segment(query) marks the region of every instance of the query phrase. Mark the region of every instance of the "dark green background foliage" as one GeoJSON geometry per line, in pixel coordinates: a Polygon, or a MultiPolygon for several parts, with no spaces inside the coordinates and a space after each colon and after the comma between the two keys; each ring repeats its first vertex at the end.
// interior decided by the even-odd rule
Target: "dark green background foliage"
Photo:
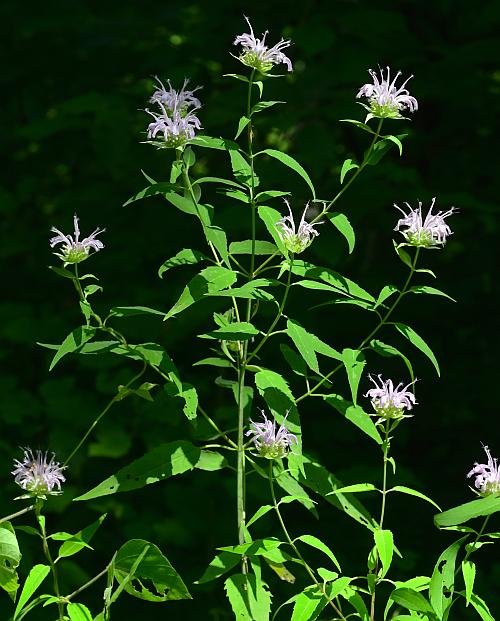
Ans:
{"type": "MultiPolygon", "coordinates": [[[[105,249],[85,265],[100,277],[105,290],[94,302],[99,310],[114,305],[144,305],[167,310],[192,272],[184,267],[160,281],[155,274],[163,261],[184,247],[203,248],[202,233],[193,221],[157,196],[122,208],[123,203],[146,184],[139,170],[166,181],[171,155],[141,144],[148,117],[143,113],[155,73],[179,86],[186,75],[203,86],[201,120],[207,134],[231,138],[244,105],[244,85],[220,76],[242,68],[230,55],[233,37],[247,29],[241,14],[249,14],[257,34],[268,27],[272,44],[281,34],[293,40],[294,73],[285,79],[266,82],[266,98],[290,102],[258,116],[257,144],[289,151],[308,169],[322,198],[331,198],[338,187],[339,168],[346,157],[361,157],[368,136],[337,120],[365,115],[353,99],[369,68],[387,65],[415,75],[409,87],[421,105],[411,122],[388,122],[391,132],[409,131],[402,160],[394,151],[361,176],[337,206],[348,215],[357,233],[357,250],[349,257],[345,241],[326,224],[305,258],[337,269],[374,293],[387,283],[401,284],[406,272],[391,248],[396,215],[392,202],[438,199],[438,208],[459,207],[461,212],[448,221],[455,232],[444,251],[424,253],[424,265],[437,271],[439,286],[459,301],[456,305],[442,298],[413,296],[397,311],[397,319],[411,323],[432,345],[444,370],[439,381],[424,356],[412,353],[419,379],[415,417],[402,425],[394,445],[399,481],[432,495],[445,508],[472,498],[464,475],[475,460],[482,460],[481,440],[500,456],[500,441],[496,392],[498,215],[499,55],[500,3],[494,2],[348,0],[239,3],[230,0],[110,2],[3,3],[1,10],[2,44],[7,53],[2,72],[4,178],[0,190],[3,301],[0,306],[2,344],[0,466],[2,485],[1,516],[20,507],[11,500],[18,492],[9,475],[13,456],[20,456],[19,445],[52,449],[63,460],[119,385],[137,372],[132,363],[114,357],[68,357],[49,375],[50,353],[34,342],[58,342],[81,321],[73,288],[45,267],[57,263],[47,244],[51,225],[70,232],[73,212],[78,212],[84,234],[105,225],[105,249]]],[[[195,472],[138,491],[75,505],[70,500],[159,442],[197,438],[206,431],[202,423],[192,428],[182,415],[181,403],[158,394],[153,404],[129,398],[113,408],[72,464],[63,496],[49,502],[49,528],[76,531],[106,510],[109,517],[93,541],[94,548],[67,562],[63,577],[66,592],[106,564],[112,554],[127,538],[140,537],[157,543],[188,583],[195,600],[151,605],[125,596],[117,605],[116,618],[135,619],[140,609],[145,618],[230,620],[221,584],[191,585],[202,574],[215,546],[236,544],[234,472],[195,472]]],[[[213,386],[214,373],[190,366],[207,351],[206,342],[195,338],[206,326],[207,306],[201,305],[168,322],[139,319],[116,320],[131,341],[155,340],[171,353],[185,380],[197,385],[204,407],[227,428],[235,425],[236,413],[230,392],[213,386]]],[[[305,446],[346,483],[379,478],[380,456],[377,447],[318,400],[301,408],[305,446]]],[[[388,526],[399,534],[401,575],[429,574],[439,551],[453,539],[432,526],[432,508],[410,498],[391,496],[388,526]]],[[[287,507],[292,532],[320,532],[344,562],[363,572],[369,535],[331,507],[321,507],[319,524],[301,508],[287,507]]],[[[349,307],[329,306],[306,311],[304,324],[338,349],[353,345],[366,334],[374,319],[349,307]]],[[[218,224],[229,228],[232,240],[246,238],[250,220],[243,205],[207,191],[207,200],[216,204],[218,224]]],[[[297,211],[308,198],[302,181],[277,163],[262,163],[262,186],[291,191],[297,211]]],[[[499,615],[500,565],[497,546],[482,549],[481,593],[499,615]]],[[[229,175],[227,155],[200,149],[194,174],[229,175]]],[[[399,362],[371,357],[368,369],[405,380],[407,373],[399,362]]],[[[249,512],[268,500],[265,484],[251,477],[248,487],[249,512]]],[[[22,572],[41,560],[27,535],[22,536],[22,572]]],[[[272,343],[261,353],[267,367],[290,374],[272,343]]],[[[295,317],[321,299],[294,293],[289,314],[295,317]]],[[[261,537],[277,531],[271,517],[259,523],[256,533],[261,537]]],[[[286,598],[297,590],[283,582],[276,597],[286,598]]],[[[94,610],[100,605],[102,590],[93,590],[94,610]]]]}

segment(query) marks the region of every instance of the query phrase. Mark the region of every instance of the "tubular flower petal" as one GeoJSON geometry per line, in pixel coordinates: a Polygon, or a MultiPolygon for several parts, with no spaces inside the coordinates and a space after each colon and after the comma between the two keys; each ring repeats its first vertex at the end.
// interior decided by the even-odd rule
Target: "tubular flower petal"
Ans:
{"type": "Polygon", "coordinates": [[[264,74],[269,72],[275,64],[285,64],[290,73],[292,70],[292,64],[290,59],[284,54],[282,50],[290,46],[290,41],[282,39],[275,45],[269,49],[265,44],[265,41],[268,31],[263,32],[262,39],[256,38],[249,20],[245,17],[251,32],[236,36],[233,45],[241,44],[242,48],[239,59],[242,63],[264,74]]]}
{"type": "Polygon", "coordinates": [[[260,456],[269,459],[281,458],[285,456],[293,443],[298,444],[298,440],[296,436],[288,431],[285,425],[286,415],[283,422],[277,430],[276,427],[276,421],[268,419],[262,409],[260,410],[264,420],[258,423],[250,421],[250,430],[246,432],[246,436],[253,436],[252,440],[260,456]]]}
{"type": "Polygon", "coordinates": [[[414,384],[415,380],[405,386],[400,382],[395,388],[391,379],[383,380],[380,374],[377,377],[379,384],[371,374],[369,378],[375,387],[368,391],[365,396],[371,399],[372,405],[377,415],[383,420],[390,419],[398,419],[406,417],[404,410],[411,410],[416,403],[415,395],[407,389],[414,384]]]}
{"type": "Polygon", "coordinates": [[[279,235],[289,252],[295,254],[301,254],[306,248],[310,246],[315,236],[319,236],[319,232],[315,230],[314,226],[316,226],[320,223],[313,225],[305,221],[305,216],[309,206],[309,202],[306,206],[302,215],[298,228],[296,228],[289,202],[284,199],[289,211],[289,215],[285,216],[276,223],[279,235]]]}
{"type": "Polygon", "coordinates": [[[58,234],[49,240],[50,245],[53,249],[57,244],[64,244],[60,253],[53,253],[63,260],[65,264],[77,264],[88,258],[92,249],[96,252],[104,248],[104,244],[95,237],[106,230],[97,228],[92,234],[82,240],[79,239],[80,233],[77,214],[74,214],[74,238],[71,234],[65,235],[58,229],[52,226],[51,231],[58,234]]]}
{"type": "Polygon", "coordinates": [[[401,86],[397,87],[396,82],[401,74],[399,70],[392,81],[390,75],[390,68],[386,67],[388,75],[384,76],[384,71],[380,69],[380,78],[373,69],[368,70],[374,82],[365,84],[360,88],[356,98],[366,97],[369,103],[366,107],[370,112],[373,117],[399,119],[404,118],[400,112],[407,109],[412,113],[418,109],[418,102],[408,91],[405,87],[408,82],[413,76],[408,77],[401,86]]]}
{"type": "Polygon", "coordinates": [[[481,495],[487,495],[500,492],[500,469],[497,458],[492,458],[488,446],[483,446],[488,459],[488,464],[483,464],[475,463],[474,466],[467,475],[468,478],[475,476],[475,480],[474,485],[481,495]]]}
{"type": "Polygon", "coordinates": [[[147,132],[148,141],[159,148],[177,148],[183,145],[188,141],[195,137],[197,130],[201,129],[201,124],[195,113],[201,106],[200,100],[193,95],[200,87],[190,90],[186,88],[190,80],[185,80],[181,89],[177,91],[171,86],[170,81],[166,81],[170,89],[167,90],[157,76],[159,87],[150,98],[150,102],[157,105],[160,110],[152,111],[147,108],[144,111],[153,117],[153,121],[148,125],[147,132]]]}
{"type": "Polygon", "coordinates": [[[432,248],[441,247],[445,245],[448,236],[452,234],[450,227],[446,224],[445,219],[457,211],[454,207],[444,212],[440,211],[434,214],[432,212],[436,200],[434,197],[428,212],[424,219],[422,212],[422,205],[421,201],[416,209],[412,209],[408,203],[405,203],[409,210],[408,214],[396,204],[394,206],[402,213],[404,217],[398,220],[397,224],[394,230],[402,233],[405,238],[407,243],[411,245],[426,248],[432,248]],[[401,231],[401,227],[406,227],[402,230],[401,231]]]}
{"type": "Polygon", "coordinates": [[[48,460],[48,452],[43,452],[38,449],[35,453],[29,448],[24,449],[24,456],[22,461],[15,459],[14,464],[15,468],[12,472],[15,482],[24,490],[28,492],[30,496],[42,497],[48,494],[58,494],[61,490],[61,483],[65,482],[65,477],[62,472],[65,467],[54,461],[55,455],[53,452],[48,460]]]}

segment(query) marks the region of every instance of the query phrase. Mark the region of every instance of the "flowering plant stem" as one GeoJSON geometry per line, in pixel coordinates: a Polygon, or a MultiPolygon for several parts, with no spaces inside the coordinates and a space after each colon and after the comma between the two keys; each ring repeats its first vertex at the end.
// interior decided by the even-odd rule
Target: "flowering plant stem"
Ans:
{"type": "Polygon", "coordinates": [[[27,513],[35,508],[35,505],[30,505],[19,511],[6,516],[2,518],[0,518],[0,524],[5,522],[10,521],[15,518],[27,513]]]}
{"type": "Polygon", "coordinates": [[[35,514],[42,538],[43,552],[49,564],[53,579],[54,592],[58,600],[58,614],[59,616],[58,621],[65,621],[64,616],[64,604],[61,598],[56,565],[53,560],[49,548],[45,525],[45,518],[41,513],[43,506],[43,500],[37,499],[35,506],[35,514]]]}
{"type": "Polygon", "coordinates": [[[278,504],[276,498],[274,487],[273,460],[269,460],[269,471],[268,476],[273,506],[276,513],[282,529],[289,544],[316,586],[328,601],[329,605],[334,609],[339,618],[344,620],[346,619],[340,608],[340,604],[338,605],[328,597],[324,587],[317,579],[312,569],[305,560],[291,537],[285,524],[278,504]]]}
{"type": "MultiPolygon", "coordinates": [[[[385,516],[387,491],[387,465],[389,461],[390,440],[391,424],[390,418],[385,420],[384,435],[382,444],[383,456],[383,478],[381,494],[382,493],[381,509],[379,523],[379,528],[382,530],[385,516]]],[[[375,610],[376,588],[376,581],[375,581],[371,598],[370,621],[375,621],[375,610]]],[[[377,574],[379,565],[379,557],[377,553],[374,571],[375,576],[377,574]]]]}
{"type": "MultiPolygon", "coordinates": [[[[357,348],[359,350],[363,349],[383,326],[385,325],[402,298],[406,293],[416,269],[420,248],[417,247],[407,278],[401,290],[393,303],[389,308],[387,312],[380,320],[373,330],[363,340],[357,348]]],[[[314,394],[316,390],[332,377],[337,372],[344,366],[342,362],[323,377],[318,383],[296,399],[296,404],[305,398],[314,394]]]]}

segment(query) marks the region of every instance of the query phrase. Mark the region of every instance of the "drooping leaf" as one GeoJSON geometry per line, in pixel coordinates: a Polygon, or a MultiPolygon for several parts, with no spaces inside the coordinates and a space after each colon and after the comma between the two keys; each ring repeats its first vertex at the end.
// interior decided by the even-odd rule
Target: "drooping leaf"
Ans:
{"type": "Polygon", "coordinates": [[[370,341],[370,347],[377,353],[385,357],[399,356],[405,363],[409,371],[412,382],[415,378],[412,365],[409,359],[396,348],[383,342],[379,340],[374,339],[370,341]]]}
{"type": "Polygon", "coordinates": [[[341,169],[340,178],[340,183],[343,184],[346,174],[351,170],[359,168],[359,165],[355,163],[352,159],[349,158],[344,161],[341,169]]]}
{"type": "Polygon", "coordinates": [[[9,521],[0,524],[0,587],[4,589],[14,600],[16,591],[19,587],[17,571],[16,571],[21,559],[21,555],[14,529],[9,521]]]}
{"type": "Polygon", "coordinates": [[[313,198],[317,198],[316,197],[314,186],[309,176],[305,170],[294,158],[287,154],[273,149],[266,149],[256,154],[256,156],[264,154],[268,155],[273,158],[276,159],[299,174],[309,187],[311,191],[313,198]]]}
{"type": "Polygon", "coordinates": [[[124,544],[118,551],[114,560],[113,567],[114,576],[120,584],[125,583],[124,590],[134,596],[147,601],[161,601],[185,599],[192,599],[190,594],[181,578],[157,546],[142,539],[133,539],[124,544]],[[131,571],[138,558],[142,557],[132,573],[131,571]]]}
{"type": "Polygon", "coordinates": [[[382,440],[379,432],[372,418],[359,406],[351,405],[349,401],[344,399],[339,395],[331,394],[324,397],[324,400],[338,411],[344,417],[355,425],[379,444],[381,444],[382,440]]]}
{"type": "Polygon", "coordinates": [[[295,538],[295,541],[301,541],[314,548],[326,554],[341,573],[342,570],[338,561],[335,555],[326,544],[325,544],[319,539],[312,535],[306,534],[295,538]]]}
{"type": "Polygon", "coordinates": [[[175,184],[164,182],[154,183],[134,195],[125,202],[122,206],[127,206],[133,202],[152,196],[161,194],[162,195],[176,191],[177,187],[175,184]]]}
{"type": "Polygon", "coordinates": [[[352,399],[354,405],[357,406],[357,393],[359,384],[366,361],[364,356],[361,351],[345,348],[342,352],[342,361],[345,367],[351,391],[352,399]]]}
{"type": "Polygon", "coordinates": [[[280,235],[276,226],[277,222],[283,217],[280,212],[270,207],[262,205],[258,207],[258,214],[272,238],[279,251],[283,256],[288,257],[288,252],[280,235]]]}
{"type": "Polygon", "coordinates": [[[464,560],[461,565],[464,582],[466,588],[465,592],[466,596],[466,604],[469,605],[473,591],[474,584],[476,573],[476,566],[474,562],[469,560],[464,560]]]}
{"type": "Polygon", "coordinates": [[[129,307],[114,307],[110,309],[110,316],[119,317],[124,317],[142,315],[153,315],[164,316],[164,311],[159,311],[155,309],[150,308],[141,306],[133,306],[129,307]]]}
{"type": "Polygon", "coordinates": [[[218,578],[228,572],[235,566],[239,564],[241,559],[240,555],[229,552],[225,552],[223,551],[216,555],[213,560],[212,560],[203,574],[195,583],[198,584],[202,584],[218,578]]]}
{"type": "Polygon", "coordinates": [[[394,543],[393,534],[390,530],[377,528],[374,533],[374,538],[377,551],[382,564],[382,568],[379,574],[382,579],[387,573],[391,565],[394,551],[394,543]]]}
{"type": "Polygon", "coordinates": [[[454,589],[456,559],[461,546],[466,541],[467,535],[452,544],[440,555],[434,569],[429,586],[429,596],[431,604],[437,615],[441,619],[445,611],[451,602],[454,589]]]}
{"type": "Polygon", "coordinates": [[[14,621],[15,621],[27,603],[50,572],[50,566],[39,564],[33,566],[28,575],[22,589],[14,614],[14,621]]]}
{"type": "MultiPolygon", "coordinates": [[[[299,443],[301,434],[300,421],[294,397],[287,383],[282,376],[271,370],[265,369],[256,373],[255,378],[255,384],[260,394],[264,399],[272,414],[280,425],[283,421],[285,416],[288,412],[286,423],[288,430],[299,438],[299,443]]],[[[293,451],[299,448],[294,444],[293,451]]]]}
{"type": "Polygon", "coordinates": [[[436,358],[434,354],[430,348],[421,336],[416,333],[411,327],[401,323],[396,322],[392,325],[394,325],[400,333],[404,335],[414,346],[427,356],[432,363],[439,377],[440,375],[440,370],[439,365],[436,358]]]}
{"type": "Polygon", "coordinates": [[[434,501],[422,493],[409,487],[397,485],[386,491],[388,492],[398,492],[417,497],[422,499],[435,506],[440,511],[440,507],[434,501]]]}
{"type": "Polygon", "coordinates": [[[99,484],[84,494],[74,499],[78,501],[88,500],[112,494],[134,490],[160,481],[175,475],[181,474],[194,468],[200,459],[200,449],[187,441],[177,441],[169,443],[161,444],[99,484]]]}
{"type": "Polygon", "coordinates": [[[352,253],[355,245],[355,232],[346,215],[342,213],[338,212],[327,212],[326,216],[339,232],[343,235],[346,240],[348,245],[349,253],[350,255],[352,253]]]}
{"type": "Polygon", "coordinates": [[[315,266],[315,265],[296,259],[293,263],[292,272],[296,275],[310,279],[315,279],[323,282],[329,285],[336,291],[341,294],[373,303],[376,300],[369,293],[351,280],[335,271],[328,268],[315,266]]]}

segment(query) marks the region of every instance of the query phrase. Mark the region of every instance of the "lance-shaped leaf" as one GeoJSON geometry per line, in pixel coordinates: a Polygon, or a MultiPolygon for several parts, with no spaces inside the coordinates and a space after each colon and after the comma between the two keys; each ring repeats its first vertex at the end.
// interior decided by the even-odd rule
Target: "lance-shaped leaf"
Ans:
{"type": "Polygon", "coordinates": [[[391,565],[394,551],[394,543],[393,534],[390,530],[377,528],[374,533],[375,546],[382,564],[382,568],[379,573],[380,578],[383,578],[387,573],[391,565]]]}
{"type": "Polygon", "coordinates": [[[379,432],[372,418],[359,406],[352,405],[340,395],[331,394],[323,398],[326,402],[337,410],[344,417],[355,425],[371,438],[375,440],[378,444],[382,444],[382,440],[379,432]]]}
{"type": "Polygon", "coordinates": [[[259,334],[259,330],[249,322],[235,322],[219,328],[206,334],[200,335],[202,338],[206,338],[220,340],[228,340],[233,341],[248,340],[259,334]]]}
{"type": "Polygon", "coordinates": [[[226,268],[219,266],[212,266],[204,269],[190,281],[181,294],[178,300],[165,316],[166,319],[178,314],[193,304],[202,299],[205,295],[214,293],[229,287],[236,282],[237,276],[234,272],[226,268]]]}
{"type": "Polygon", "coordinates": [[[14,529],[10,522],[4,522],[0,524],[0,587],[6,591],[14,600],[15,594],[19,586],[17,572],[16,570],[19,565],[21,559],[21,555],[14,529]]]}
{"type": "Polygon", "coordinates": [[[130,307],[114,307],[110,309],[110,316],[117,317],[125,317],[141,315],[153,315],[164,316],[164,312],[154,309],[148,307],[138,306],[132,306],[130,307]]]}
{"type": "MultiPolygon", "coordinates": [[[[288,413],[286,424],[287,429],[298,437],[300,443],[301,430],[298,412],[293,395],[287,383],[283,377],[276,372],[266,369],[257,372],[255,376],[255,383],[260,394],[264,399],[272,414],[279,424],[283,422],[285,415],[288,413]]],[[[294,451],[300,449],[294,443],[294,451]]]]}
{"type": "MultiPolygon", "coordinates": [[[[67,612],[71,621],[93,621],[93,620],[93,617],[88,608],[84,605],[80,603],[70,602],[67,606],[67,612]]],[[[98,621],[97,619],[94,621],[98,621]]]]}
{"type": "Polygon", "coordinates": [[[194,468],[200,459],[200,449],[187,441],[176,441],[170,443],[166,443],[158,446],[102,482],[84,494],[75,499],[79,501],[92,499],[116,493],[129,491],[153,484],[175,475],[181,474],[194,468]]]}
{"type": "Polygon", "coordinates": [[[125,591],[140,599],[157,602],[170,600],[191,599],[190,594],[181,578],[157,546],[142,539],[133,539],[124,544],[118,551],[113,563],[114,576],[120,585],[124,584],[125,591]]]}
{"type": "Polygon", "coordinates": [[[295,601],[291,621],[315,621],[328,603],[328,600],[332,600],[336,597],[348,586],[352,579],[348,577],[341,577],[325,585],[324,591],[315,585],[309,586],[297,596],[294,597],[295,601]]]}
{"type": "Polygon", "coordinates": [[[134,195],[125,202],[122,206],[127,206],[133,202],[152,196],[161,194],[161,195],[165,196],[166,194],[176,190],[177,186],[175,184],[164,182],[160,182],[158,183],[154,183],[134,195]]]}
{"type": "Polygon", "coordinates": [[[50,567],[46,565],[38,564],[31,569],[25,582],[15,609],[13,620],[15,621],[29,600],[50,572],[50,567]]]}
{"type": "Polygon", "coordinates": [[[278,252],[277,246],[271,242],[262,240],[256,240],[254,245],[252,245],[252,240],[243,240],[245,241],[232,242],[229,246],[229,250],[230,254],[242,254],[247,255],[252,254],[252,248],[255,255],[272,255],[278,252]]]}
{"type": "Polygon", "coordinates": [[[342,359],[341,354],[317,337],[307,331],[296,320],[290,319],[287,322],[287,333],[290,337],[299,351],[302,357],[309,367],[316,372],[319,372],[319,368],[316,353],[319,353],[338,360],[342,359]]]}
{"type": "Polygon", "coordinates": [[[427,356],[432,363],[439,377],[440,375],[440,370],[439,365],[435,356],[431,349],[420,335],[415,332],[411,327],[401,323],[394,322],[393,324],[401,334],[402,334],[416,347],[423,353],[427,356]]]}
{"type": "Polygon", "coordinates": [[[247,574],[236,574],[225,580],[225,589],[235,617],[239,621],[269,621],[271,601],[271,594],[257,578],[255,575],[247,574]]]}
{"type": "Polygon", "coordinates": [[[409,359],[396,348],[379,340],[373,339],[370,343],[370,347],[377,353],[385,357],[400,356],[405,363],[409,371],[412,382],[415,378],[412,365],[409,359]]]}
{"type": "Polygon", "coordinates": [[[89,547],[88,545],[93,536],[106,517],[106,514],[102,514],[96,521],[65,540],[61,546],[58,553],[58,558],[65,558],[73,555],[77,553],[85,547],[89,547]]]}
{"type": "Polygon", "coordinates": [[[351,254],[354,248],[355,244],[355,232],[346,215],[342,213],[338,212],[327,212],[326,216],[328,219],[341,234],[343,235],[347,242],[349,250],[349,254],[351,254]]]}
{"type": "Polygon", "coordinates": [[[64,340],[58,348],[50,364],[49,371],[51,371],[58,362],[67,354],[75,352],[94,336],[96,332],[96,328],[87,326],[82,326],[72,331],[64,340]]]}
{"type": "Polygon", "coordinates": [[[259,556],[275,549],[282,545],[281,541],[275,538],[267,538],[263,539],[258,539],[252,542],[230,546],[216,548],[219,550],[243,556],[259,556]]]}
{"type": "Polygon", "coordinates": [[[340,183],[343,184],[346,174],[351,170],[359,168],[359,165],[355,163],[352,159],[349,158],[344,161],[341,169],[340,176],[340,183]]]}
{"type": "Polygon", "coordinates": [[[309,176],[305,170],[294,158],[287,154],[273,149],[266,149],[254,155],[256,156],[266,154],[275,159],[279,161],[296,172],[306,182],[310,189],[314,199],[316,196],[314,186],[309,176]]]}
{"type": "Polygon", "coordinates": [[[310,263],[296,259],[293,264],[292,268],[292,272],[299,276],[321,281],[329,285],[339,293],[373,303],[376,302],[372,295],[348,278],[335,271],[325,267],[316,266],[310,263]]]}
{"type": "Polygon", "coordinates": [[[419,592],[413,589],[406,587],[402,587],[394,590],[390,595],[391,599],[401,606],[409,610],[414,611],[421,612],[430,616],[431,619],[435,619],[435,613],[429,601],[419,592]]]}
{"type": "Polygon", "coordinates": [[[283,217],[280,212],[270,207],[262,205],[258,207],[258,214],[272,238],[279,251],[283,256],[288,257],[288,252],[276,226],[277,222],[283,217]]]}
{"type": "Polygon", "coordinates": [[[203,574],[195,583],[200,584],[205,583],[218,578],[226,573],[235,566],[240,563],[240,555],[229,552],[225,552],[223,551],[215,556],[213,560],[212,560],[203,574]]]}
{"type": "Polygon", "coordinates": [[[500,494],[491,494],[486,497],[477,499],[445,511],[434,516],[434,521],[437,527],[447,527],[462,524],[476,517],[487,516],[500,511],[500,494]]]}
{"type": "Polygon", "coordinates": [[[314,548],[322,552],[327,555],[340,572],[342,571],[339,563],[335,555],[326,544],[316,537],[312,535],[307,534],[295,538],[295,541],[301,541],[314,548]]]}
{"type": "Polygon", "coordinates": [[[441,620],[447,608],[451,603],[454,589],[456,559],[461,546],[466,541],[467,535],[452,544],[440,555],[434,569],[429,586],[429,597],[433,608],[441,620]]]}
{"type": "Polygon", "coordinates": [[[354,405],[357,405],[357,395],[359,384],[366,361],[362,352],[357,350],[353,350],[349,348],[345,348],[342,352],[342,358],[346,371],[351,391],[352,399],[354,405]]]}

